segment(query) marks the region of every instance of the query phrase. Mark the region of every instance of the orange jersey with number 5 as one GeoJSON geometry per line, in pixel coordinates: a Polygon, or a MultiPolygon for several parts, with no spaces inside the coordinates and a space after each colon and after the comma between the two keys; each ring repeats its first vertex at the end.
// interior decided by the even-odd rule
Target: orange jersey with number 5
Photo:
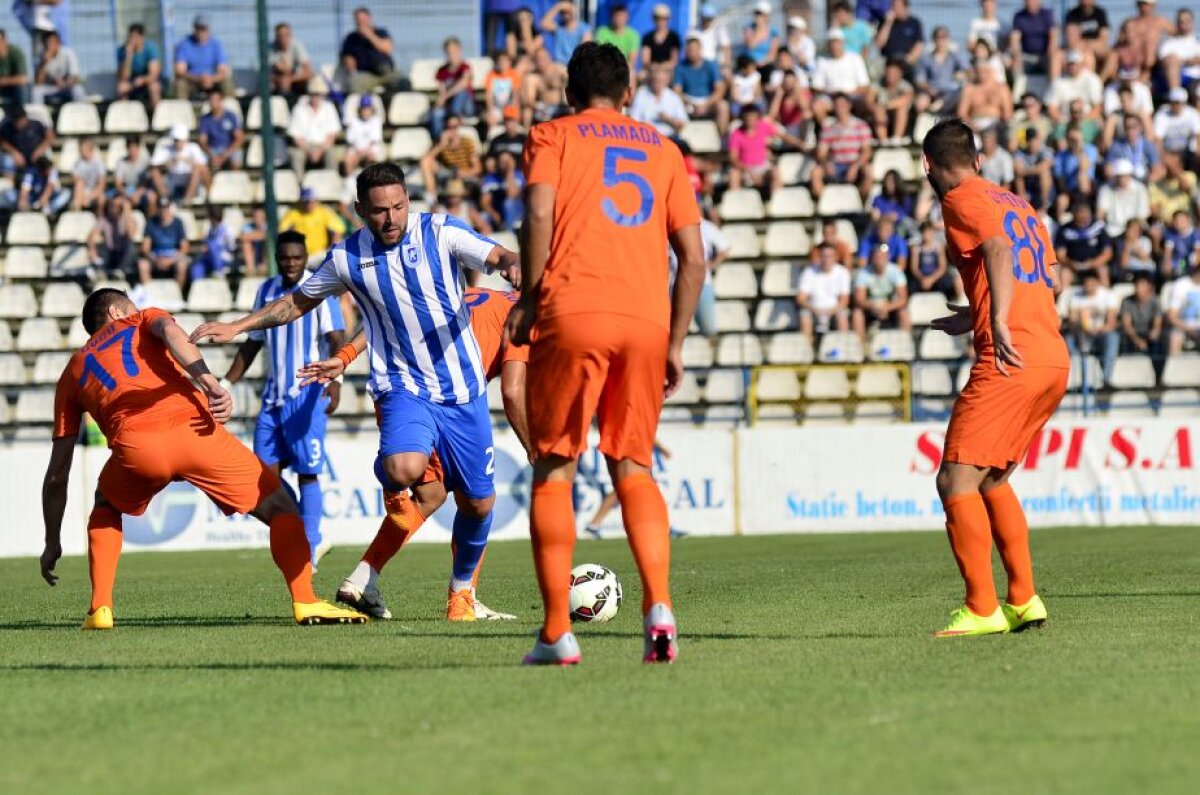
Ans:
{"type": "Polygon", "coordinates": [[[143,431],[176,426],[194,419],[211,417],[201,395],[171,356],[164,342],[150,330],[149,325],[155,319],[170,316],[161,309],[150,308],[109,324],[97,332],[71,359],[58,382],[55,399],[55,438],[78,434],[83,411],[92,416],[111,443],[124,431],[143,431]]]}
{"type": "Polygon", "coordinates": [[[1069,358],[1065,343],[1059,331],[1060,321],[1056,308],[1051,267],[1058,263],[1051,238],[1035,209],[1025,200],[980,177],[973,177],[962,182],[943,197],[942,206],[947,240],[952,262],[958,267],[970,304],[974,321],[974,342],[979,361],[992,362],[993,354],[990,316],[991,296],[984,264],[983,242],[998,235],[1010,243],[1012,255],[1013,294],[1007,321],[1012,334],[1013,343],[1026,366],[1069,367],[1069,358]]]}
{"type": "Polygon", "coordinates": [[[471,327],[481,351],[481,361],[488,381],[500,375],[504,363],[511,361],[529,362],[529,346],[516,346],[509,344],[505,338],[505,325],[509,315],[518,298],[518,294],[510,291],[500,291],[481,288],[468,288],[465,292],[465,301],[470,310],[471,327]]]}
{"type": "Polygon", "coordinates": [[[527,184],[547,184],[556,188],[552,243],[539,298],[538,321],[584,311],[636,317],[669,328],[668,234],[700,222],[700,212],[680,149],[651,126],[634,121],[613,109],[588,109],[583,112],[535,125],[530,132],[524,154],[527,184]]]}

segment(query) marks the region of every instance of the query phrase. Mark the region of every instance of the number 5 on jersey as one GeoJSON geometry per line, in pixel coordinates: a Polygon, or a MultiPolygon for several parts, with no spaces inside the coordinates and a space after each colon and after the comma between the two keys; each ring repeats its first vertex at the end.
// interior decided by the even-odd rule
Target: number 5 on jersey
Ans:
{"type": "Polygon", "coordinates": [[[606,217],[622,227],[637,227],[648,221],[653,211],[655,197],[650,183],[640,174],[620,170],[623,161],[629,161],[633,163],[645,163],[648,159],[648,155],[645,151],[629,147],[612,146],[604,149],[603,183],[606,188],[616,188],[622,185],[631,185],[636,189],[639,201],[636,213],[632,214],[623,213],[612,198],[606,197],[602,202],[602,209],[606,217]]]}

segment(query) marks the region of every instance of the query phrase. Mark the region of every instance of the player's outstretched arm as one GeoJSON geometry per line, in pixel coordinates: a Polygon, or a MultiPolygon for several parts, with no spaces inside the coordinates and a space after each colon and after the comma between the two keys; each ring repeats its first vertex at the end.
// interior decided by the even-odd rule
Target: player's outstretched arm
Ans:
{"type": "Polygon", "coordinates": [[[697,305],[706,274],[706,265],[699,223],[680,228],[670,235],[670,242],[678,261],[678,268],[671,300],[671,323],[667,373],[666,378],[665,393],[668,398],[677,391],[683,379],[682,347],[697,305]]]}
{"type": "Polygon", "coordinates": [[[984,264],[989,285],[995,366],[1000,373],[1008,375],[1008,367],[1019,368],[1023,366],[1022,358],[1013,344],[1007,321],[1012,302],[1014,286],[1012,242],[997,234],[983,242],[984,264]]]}
{"type": "Polygon", "coordinates": [[[170,315],[164,315],[150,322],[150,330],[163,341],[171,355],[188,374],[196,381],[208,400],[208,406],[214,420],[224,424],[232,415],[233,403],[231,394],[220,383],[216,377],[209,369],[198,349],[170,315]]]}
{"type": "Polygon", "coordinates": [[[193,344],[208,341],[214,343],[231,343],[237,335],[245,332],[281,326],[298,318],[320,305],[323,297],[309,297],[300,290],[294,290],[251,314],[232,322],[209,322],[198,326],[189,338],[193,344]]]}
{"type": "Polygon", "coordinates": [[[349,366],[366,349],[366,339],[364,331],[360,328],[350,343],[341,346],[333,356],[327,359],[305,364],[297,371],[297,375],[300,379],[300,386],[305,387],[311,384],[325,385],[342,375],[349,366]]]}
{"type": "Polygon", "coordinates": [[[51,453],[42,488],[42,504],[45,529],[45,547],[40,559],[41,576],[51,586],[55,586],[58,578],[53,572],[62,553],[61,542],[61,527],[67,501],[69,480],[76,440],[74,435],[58,437],[53,440],[51,453]]]}

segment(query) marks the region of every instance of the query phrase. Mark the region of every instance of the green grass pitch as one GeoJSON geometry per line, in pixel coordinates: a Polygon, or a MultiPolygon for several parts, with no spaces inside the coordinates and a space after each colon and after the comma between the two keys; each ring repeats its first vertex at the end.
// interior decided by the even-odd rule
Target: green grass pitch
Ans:
{"type": "MultiPolygon", "coordinates": [[[[1195,792],[1200,773],[1200,551],[1195,528],[1125,528],[1035,532],[1035,561],[1051,618],[1046,630],[1013,636],[935,641],[927,636],[957,604],[961,588],[944,536],[932,533],[685,539],[674,544],[675,595],[682,632],[681,660],[671,668],[642,666],[636,572],[623,541],[580,542],[575,559],[611,565],[623,578],[627,603],[611,625],[578,628],[585,661],[576,670],[518,668],[536,625],[538,602],[527,543],[499,543],[489,553],[480,594],[493,607],[520,613],[520,622],[450,626],[441,617],[448,551],[428,544],[407,549],[383,577],[396,620],[362,627],[294,627],[287,620],[287,596],[266,551],[126,555],[121,564],[115,633],[83,633],[77,628],[88,596],[84,560],[63,560],[59,588],[44,587],[32,559],[0,562],[0,793],[51,793],[551,792],[1088,793],[1195,792]]],[[[325,559],[318,589],[328,595],[356,559],[355,550],[340,547],[325,559]]]]}

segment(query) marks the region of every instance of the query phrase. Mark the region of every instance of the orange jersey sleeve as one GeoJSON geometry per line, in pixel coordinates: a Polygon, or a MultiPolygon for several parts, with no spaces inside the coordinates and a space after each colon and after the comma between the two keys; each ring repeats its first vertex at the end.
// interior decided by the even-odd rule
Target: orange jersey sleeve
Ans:
{"type": "Polygon", "coordinates": [[[517,292],[470,288],[465,291],[465,299],[471,311],[471,326],[481,351],[481,359],[488,381],[498,376],[505,361],[528,361],[528,346],[508,346],[505,337],[505,326],[509,315],[518,298],[517,292]]]}
{"type": "Polygon", "coordinates": [[[538,315],[541,320],[585,311],[642,318],[667,329],[669,322],[668,234],[700,221],[700,213],[680,149],[651,126],[635,122],[614,110],[593,109],[534,126],[526,143],[525,160],[527,183],[553,185],[556,193],[550,255],[542,282],[538,315]]]}
{"type": "Polygon", "coordinates": [[[82,354],[76,353],[71,359],[58,381],[55,394],[53,438],[78,436],[82,421],[83,409],[78,400],[78,387],[79,375],[82,369],[82,354]]]}

